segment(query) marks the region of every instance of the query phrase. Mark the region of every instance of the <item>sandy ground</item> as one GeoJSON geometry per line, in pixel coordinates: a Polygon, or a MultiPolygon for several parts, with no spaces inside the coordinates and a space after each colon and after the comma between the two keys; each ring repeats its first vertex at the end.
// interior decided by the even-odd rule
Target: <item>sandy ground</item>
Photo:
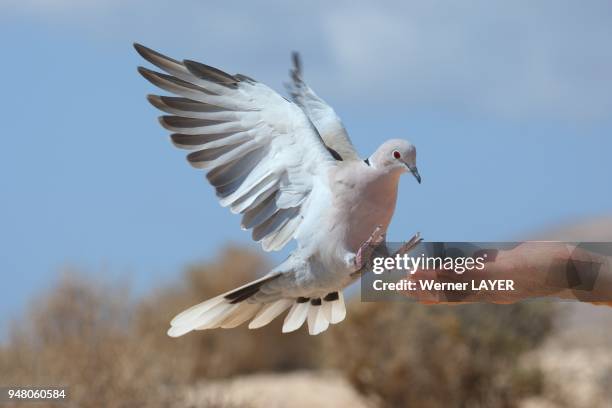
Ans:
{"type": "Polygon", "coordinates": [[[299,408],[326,407],[340,407],[365,408],[374,406],[363,397],[341,376],[332,372],[316,372],[303,371],[294,373],[278,374],[259,374],[203,383],[185,390],[183,407],[219,406],[223,407],[280,408],[290,407],[299,408]]]}

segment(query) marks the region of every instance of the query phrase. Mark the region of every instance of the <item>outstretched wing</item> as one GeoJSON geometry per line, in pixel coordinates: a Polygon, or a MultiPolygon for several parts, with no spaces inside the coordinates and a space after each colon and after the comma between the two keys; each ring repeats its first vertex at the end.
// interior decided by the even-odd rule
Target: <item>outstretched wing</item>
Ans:
{"type": "Polygon", "coordinates": [[[326,148],[316,130],[301,109],[263,84],[243,75],[231,75],[212,67],[193,61],[177,61],[135,43],[135,48],[143,58],[167,73],[160,73],[139,66],[139,72],[153,84],[178,96],[165,96],[149,95],[148,99],[157,108],[169,114],[160,118],[161,125],[172,132],[171,139],[177,147],[193,151],[186,157],[194,167],[208,169],[207,179],[214,187],[221,204],[230,208],[232,212],[242,214],[242,228],[251,229],[254,241],[261,241],[264,250],[279,250],[296,235],[310,201],[319,194],[327,194],[327,172],[336,162],[326,148]]]}
{"type": "Polygon", "coordinates": [[[330,106],[313,91],[304,81],[302,75],[302,66],[299,54],[295,51],[292,55],[293,67],[290,71],[292,82],[286,86],[294,102],[301,107],[304,112],[315,126],[327,147],[337,154],[341,160],[361,160],[350,139],[340,119],[331,106],[330,106]]]}

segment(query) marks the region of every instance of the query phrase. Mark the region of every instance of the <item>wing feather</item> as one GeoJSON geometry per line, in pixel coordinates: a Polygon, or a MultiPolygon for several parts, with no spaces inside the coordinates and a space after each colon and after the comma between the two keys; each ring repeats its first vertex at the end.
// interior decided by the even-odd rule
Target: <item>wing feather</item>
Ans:
{"type": "MultiPolygon", "coordinates": [[[[140,67],[139,71],[149,82],[177,96],[148,95],[148,99],[152,105],[167,114],[159,118],[161,125],[173,133],[170,138],[176,146],[190,151],[186,158],[193,167],[208,169],[207,179],[213,186],[222,206],[228,207],[232,212],[243,214],[241,227],[252,230],[253,239],[260,241],[264,250],[279,250],[295,237],[304,218],[309,198],[318,194],[328,194],[328,170],[337,165],[314,126],[301,109],[266,86],[244,75],[230,75],[216,68],[190,60],[180,62],[140,45],[135,45],[136,50],[146,60],[161,69],[163,73],[140,67]]],[[[211,321],[204,324],[221,324],[234,325],[234,321],[211,321]]],[[[247,315],[235,310],[238,321],[247,315]]]]}
{"type": "MultiPolygon", "coordinates": [[[[196,102],[186,98],[152,95],[148,95],[147,98],[152,105],[163,111],[171,114],[186,115],[191,115],[205,113],[228,113],[226,109],[220,107],[199,102],[196,102]]],[[[188,116],[192,118],[196,116],[188,116]]]]}
{"type": "Polygon", "coordinates": [[[250,229],[257,226],[261,224],[269,218],[278,210],[278,206],[276,204],[276,195],[274,195],[269,197],[257,206],[245,212],[242,219],[241,224],[242,229],[250,229]]]}
{"type": "Polygon", "coordinates": [[[227,184],[246,174],[250,174],[259,164],[266,155],[267,150],[265,147],[246,153],[240,160],[236,160],[214,168],[209,171],[206,176],[209,182],[216,187],[227,184]]]}
{"type": "Polygon", "coordinates": [[[303,79],[302,72],[302,64],[298,53],[294,52],[292,55],[293,66],[290,72],[292,82],[287,87],[293,101],[302,108],[304,112],[312,122],[321,136],[325,144],[330,150],[333,155],[339,160],[361,160],[349,137],[347,132],[341,120],[336,113],[333,108],[329,105],[310,88],[303,79]]]}
{"type": "Polygon", "coordinates": [[[189,150],[193,150],[200,147],[201,149],[218,147],[231,144],[235,144],[247,141],[251,139],[251,137],[248,132],[222,132],[224,133],[202,134],[196,134],[192,135],[177,133],[171,134],[171,140],[176,147],[189,150]]]}

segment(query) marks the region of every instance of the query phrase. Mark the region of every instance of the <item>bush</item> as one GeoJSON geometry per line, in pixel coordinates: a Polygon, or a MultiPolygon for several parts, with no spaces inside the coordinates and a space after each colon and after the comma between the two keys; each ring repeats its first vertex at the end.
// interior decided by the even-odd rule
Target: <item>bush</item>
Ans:
{"type": "Polygon", "coordinates": [[[355,301],[350,306],[351,314],[347,322],[331,332],[327,338],[323,361],[346,374],[361,392],[375,396],[388,406],[431,407],[496,407],[513,406],[521,397],[539,392],[539,373],[518,367],[518,356],[537,346],[551,330],[553,311],[552,304],[535,302],[510,305],[427,306],[414,303],[361,303],[355,301]]]}
{"type": "MultiPolygon", "coordinates": [[[[546,303],[525,303],[516,305],[426,306],[410,303],[360,303],[357,298],[350,302],[347,320],[319,336],[310,337],[304,329],[285,335],[281,334],[282,318],[259,330],[238,329],[206,331],[171,340],[165,333],[172,317],[185,308],[256,278],[270,267],[260,257],[242,249],[227,248],[215,262],[187,268],[181,285],[160,288],[142,299],[132,298],[125,282],[106,283],[97,281],[90,276],[67,273],[58,283],[32,303],[28,313],[13,323],[8,339],[0,349],[0,384],[23,385],[68,385],[74,406],[87,407],[181,406],[181,390],[199,382],[257,372],[281,372],[299,369],[336,369],[345,375],[360,391],[387,406],[442,407],[512,406],[521,397],[538,392],[539,372],[522,370],[516,362],[523,353],[537,346],[550,331],[553,307],[546,303]]],[[[207,405],[217,407],[225,404],[212,401],[207,405]]]]}
{"type": "Polygon", "coordinates": [[[275,371],[312,367],[317,341],[310,342],[307,335],[301,332],[281,337],[279,323],[254,331],[243,328],[201,332],[174,339],[165,336],[169,322],[174,315],[187,307],[253,279],[268,267],[261,257],[236,248],[227,248],[214,263],[188,268],[184,275],[184,284],[156,290],[144,299],[136,301],[130,296],[126,282],[102,283],[83,274],[66,273],[57,284],[32,303],[27,314],[12,324],[8,341],[0,349],[0,384],[25,385],[70,385],[71,400],[79,407],[102,407],[168,406],[175,402],[174,386],[192,384],[199,380],[262,371],[275,371]]]}

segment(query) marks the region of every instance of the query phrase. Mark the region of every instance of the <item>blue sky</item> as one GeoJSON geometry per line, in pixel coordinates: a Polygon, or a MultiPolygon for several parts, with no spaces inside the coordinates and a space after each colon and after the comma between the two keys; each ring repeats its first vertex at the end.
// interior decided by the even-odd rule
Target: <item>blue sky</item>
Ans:
{"type": "MultiPolygon", "coordinates": [[[[136,66],[143,63],[130,46],[134,40],[178,58],[196,59],[229,71],[248,74],[282,92],[292,49],[303,53],[306,78],[314,89],[338,110],[359,150],[367,156],[387,137],[409,138],[417,147],[422,186],[409,177],[402,179],[397,212],[390,230],[390,240],[401,240],[420,230],[427,240],[499,240],[516,238],[529,231],[574,220],[612,213],[612,190],[610,186],[612,137],[612,7],[609,2],[511,2],[495,7],[489,2],[386,2],[384,6],[358,2],[312,3],[265,2],[256,4],[150,1],[7,0],[0,5],[3,147],[0,151],[0,265],[5,290],[0,301],[0,325],[22,308],[28,299],[54,281],[62,267],[74,266],[102,276],[127,277],[139,292],[177,278],[183,265],[209,258],[230,241],[258,249],[238,227],[240,219],[218,205],[202,174],[186,164],[183,152],[175,150],[155,119],[158,114],[143,97],[156,90],[136,74],[136,66]]],[[[287,252],[270,256],[279,261],[287,252]]]]}

